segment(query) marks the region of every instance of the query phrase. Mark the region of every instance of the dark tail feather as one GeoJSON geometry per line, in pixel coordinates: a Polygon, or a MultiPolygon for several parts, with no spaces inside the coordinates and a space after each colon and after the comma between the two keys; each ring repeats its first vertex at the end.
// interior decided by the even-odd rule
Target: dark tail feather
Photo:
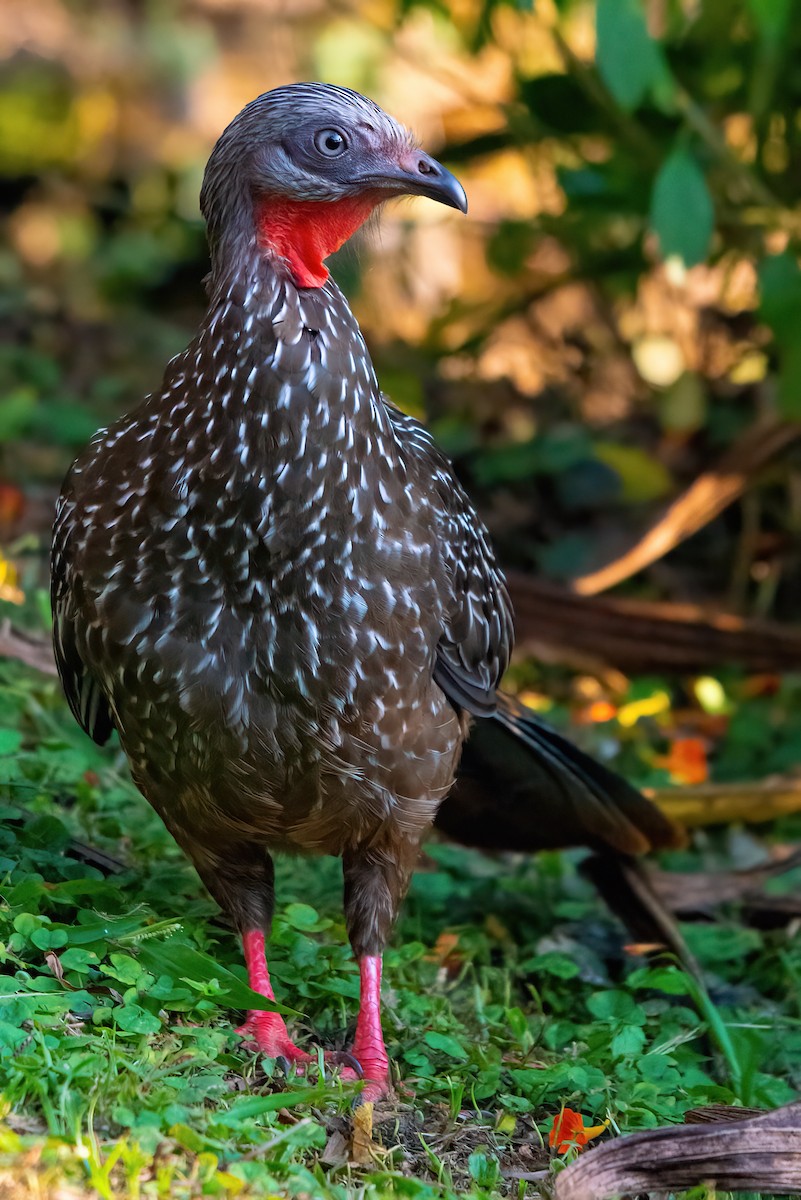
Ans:
{"type": "Polygon", "coordinates": [[[611,848],[626,855],[682,844],[682,833],[661,811],[621,777],[586,755],[512,697],[499,693],[497,712],[490,718],[476,721],[466,744],[455,787],[439,809],[435,823],[437,828],[454,840],[480,848],[528,851],[586,845],[595,849],[611,848]]]}

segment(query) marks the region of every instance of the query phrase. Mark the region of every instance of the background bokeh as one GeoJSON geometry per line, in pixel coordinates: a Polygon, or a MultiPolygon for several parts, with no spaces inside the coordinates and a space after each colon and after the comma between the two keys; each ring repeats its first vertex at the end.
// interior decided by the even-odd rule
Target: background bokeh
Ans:
{"type": "MultiPolygon", "coordinates": [[[[401,406],[429,421],[481,506],[508,565],[567,582],[617,557],[697,476],[723,459],[728,477],[742,475],[731,506],[699,517],[700,531],[625,585],[638,596],[697,601],[741,613],[795,618],[801,587],[801,479],[791,423],[801,411],[801,276],[795,258],[801,219],[796,203],[801,173],[801,25],[796,0],[211,0],[4,0],[0,16],[0,217],[5,241],[0,260],[0,542],[23,588],[39,576],[54,492],[69,461],[88,436],[158,383],[164,361],[184,344],[202,311],[207,257],[197,198],[205,158],[223,126],[254,94],[290,80],[317,78],[362,89],[406,123],[463,178],[471,203],[467,219],[422,201],[390,205],[379,228],[339,255],[335,269],[366,331],[383,385],[401,406]],[[749,446],[776,424],[780,451],[749,460],[749,446]]],[[[16,595],[7,564],[6,596],[16,595]]]]}

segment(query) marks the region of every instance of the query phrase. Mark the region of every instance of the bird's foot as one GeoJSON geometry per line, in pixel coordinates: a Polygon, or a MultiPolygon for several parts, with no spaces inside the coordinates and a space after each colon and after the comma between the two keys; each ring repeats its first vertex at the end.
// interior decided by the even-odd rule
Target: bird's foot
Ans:
{"type": "MultiPolygon", "coordinates": [[[[263,1056],[275,1059],[287,1076],[294,1067],[298,1074],[305,1074],[308,1066],[318,1061],[318,1055],[305,1052],[292,1041],[285,1023],[279,1014],[265,1011],[252,1011],[243,1025],[234,1030],[245,1042],[253,1044],[263,1056]]],[[[338,1069],[342,1078],[350,1081],[366,1078],[362,1065],[355,1054],[344,1051],[324,1051],[323,1056],[324,1066],[338,1069]]]]}
{"type": "Polygon", "coordinates": [[[358,1037],[350,1054],[341,1056],[343,1063],[348,1059],[355,1060],[360,1072],[355,1071],[353,1066],[344,1065],[340,1077],[345,1081],[362,1080],[364,1084],[357,1103],[371,1103],[385,1098],[391,1091],[389,1064],[382,1042],[380,1046],[372,1045],[359,1045],[358,1037]]]}
{"type": "Polygon", "coordinates": [[[243,1025],[234,1030],[244,1041],[254,1043],[261,1053],[282,1063],[287,1074],[292,1067],[301,1068],[313,1061],[313,1056],[299,1048],[291,1039],[283,1018],[277,1013],[262,1011],[252,1011],[243,1025]]]}
{"type": "Polygon", "coordinates": [[[341,1078],[345,1081],[363,1079],[364,1086],[358,1097],[357,1104],[373,1103],[385,1098],[391,1093],[391,1087],[388,1067],[382,1069],[380,1064],[360,1064],[364,1073],[360,1076],[350,1068],[344,1068],[341,1073],[341,1078]]]}

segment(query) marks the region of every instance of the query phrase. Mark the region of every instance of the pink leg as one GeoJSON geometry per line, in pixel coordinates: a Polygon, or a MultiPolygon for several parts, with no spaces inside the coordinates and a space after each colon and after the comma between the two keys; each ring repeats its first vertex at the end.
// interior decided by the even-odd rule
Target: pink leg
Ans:
{"type": "MultiPolygon", "coordinates": [[[[365,1083],[361,1098],[365,1101],[375,1101],[386,1095],[390,1091],[389,1074],[389,1064],[384,1042],[381,1024],[381,983],[382,961],[380,956],[365,956],[359,959],[360,977],[360,1006],[352,1052],[353,1057],[360,1063],[365,1083]]],[[[352,1071],[345,1071],[342,1076],[354,1078],[352,1071]]]]}
{"type": "MultiPolygon", "coordinates": [[[[272,1058],[285,1058],[292,1064],[304,1064],[311,1061],[311,1056],[298,1048],[291,1040],[284,1020],[278,1013],[259,1010],[251,1010],[244,1025],[237,1030],[240,1035],[256,1042],[262,1053],[272,1058]]],[[[252,930],[243,934],[242,940],[250,987],[271,1000],[275,1000],[268,970],[265,952],[265,939],[262,931],[252,930]]]]}

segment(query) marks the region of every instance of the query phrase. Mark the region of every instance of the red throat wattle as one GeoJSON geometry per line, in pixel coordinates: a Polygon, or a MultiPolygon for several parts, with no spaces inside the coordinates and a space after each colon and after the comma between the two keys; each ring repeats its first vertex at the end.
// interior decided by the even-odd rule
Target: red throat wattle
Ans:
{"type": "Polygon", "coordinates": [[[334,201],[303,201],[269,195],[256,203],[256,222],[259,244],[287,260],[297,287],[317,288],[323,286],[329,274],[323,260],[339,249],[368,218],[382,197],[371,193],[334,201]]]}

